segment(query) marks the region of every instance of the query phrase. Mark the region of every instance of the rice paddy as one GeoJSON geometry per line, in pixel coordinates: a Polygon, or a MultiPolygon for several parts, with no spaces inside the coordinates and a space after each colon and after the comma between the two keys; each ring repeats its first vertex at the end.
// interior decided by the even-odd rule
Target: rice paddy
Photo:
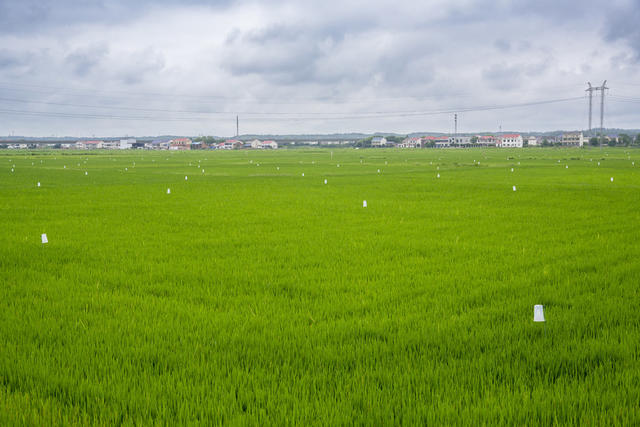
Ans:
{"type": "Polygon", "coordinates": [[[0,152],[0,425],[245,424],[253,425],[546,424],[634,425],[640,423],[640,172],[635,165],[640,153],[632,149],[529,149],[415,150],[303,150],[198,152],[96,151],[0,152]],[[535,304],[543,304],[545,323],[533,323],[535,304]]]}

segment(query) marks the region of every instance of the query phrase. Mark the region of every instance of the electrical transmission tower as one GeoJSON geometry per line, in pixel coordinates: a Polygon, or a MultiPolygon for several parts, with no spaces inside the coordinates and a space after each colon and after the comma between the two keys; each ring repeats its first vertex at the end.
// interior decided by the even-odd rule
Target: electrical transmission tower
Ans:
{"type": "Polygon", "coordinates": [[[589,94],[589,114],[588,118],[589,126],[588,125],[589,130],[588,134],[590,138],[592,135],[592,102],[593,92],[597,89],[592,86],[590,82],[588,82],[588,89],[585,90],[590,93],[589,94]]]}
{"type": "Polygon", "coordinates": [[[601,149],[604,137],[604,129],[603,125],[604,115],[604,104],[605,90],[610,89],[606,85],[606,79],[600,87],[593,87],[589,81],[587,86],[589,86],[586,90],[589,94],[589,136],[592,137],[592,99],[594,91],[601,91],[600,121],[600,145],[601,149]]]}
{"type": "Polygon", "coordinates": [[[600,146],[601,148],[603,143],[604,137],[604,130],[603,126],[604,112],[604,106],[605,90],[609,88],[606,87],[606,80],[605,80],[600,88],[601,92],[601,103],[600,114],[601,112],[600,119],[600,146]]]}

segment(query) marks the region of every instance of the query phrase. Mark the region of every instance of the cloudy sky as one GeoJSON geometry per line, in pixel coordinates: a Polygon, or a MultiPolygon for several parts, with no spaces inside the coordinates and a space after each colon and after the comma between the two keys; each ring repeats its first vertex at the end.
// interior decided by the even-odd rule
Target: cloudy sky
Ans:
{"type": "MultiPolygon", "coordinates": [[[[637,0],[511,0],[336,1],[254,0],[0,0],[0,135],[64,136],[177,135],[235,135],[235,115],[240,115],[240,133],[296,133],[453,131],[453,113],[458,111],[460,132],[509,130],[532,131],[588,128],[587,82],[597,85],[608,79],[605,127],[640,128],[640,4],[637,0]]],[[[594,123],[599,123],[599,98],[594,98],[594,123]]]]}

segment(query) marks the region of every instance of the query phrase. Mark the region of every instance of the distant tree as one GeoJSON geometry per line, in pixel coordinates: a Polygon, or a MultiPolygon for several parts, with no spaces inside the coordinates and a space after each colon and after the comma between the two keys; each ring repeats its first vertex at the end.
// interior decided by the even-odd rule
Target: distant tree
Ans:
{"type": "Polygon", "coordinates": [[[640,133],[636,135],[635,141],[635,145],[640,145],[640,133]]]}
{"type": "Polygon", "coordinates": [[[599,145],[599,141],[597,137],[591,137],[589,140],[589,144],[592,146],[597,146],[599,145]]]}
{"type": "Polygon", "coordinates": [[[385,137],[388,142],[400,143],[407,137],[405,136],[387,136],[385,137]]]}
{"type": "Polygon", "coordinates": [[[542,146],[545,147],[551,146],[552,145],[548,140],[547,138],[544,138],[542,142],[542,146]]]}
{"type": "Polygon", "coordinates": [[[632,137],[627,134],[620,134],[618,138],[620,144],[626,146],[627,146],[631,145],[632,141],[632,137]]]}
{"type": "Polygon", "coordinates": [[[371,147],[371,142],[373,138],[374,137],[367,137],[356,142],[355,145],[357,147],[365,148],[366,147],[371,147]]]}
{"type": "Polygon", "coordinates": [[[607,145],[611,147],[615,147],[616,146],[616,142],[615,138],[607,138],[607,145]]]}

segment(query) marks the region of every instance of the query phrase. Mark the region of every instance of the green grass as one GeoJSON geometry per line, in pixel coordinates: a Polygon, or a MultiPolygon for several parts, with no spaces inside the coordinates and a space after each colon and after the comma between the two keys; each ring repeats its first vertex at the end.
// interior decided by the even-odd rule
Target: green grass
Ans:
{"type": "Polygon", "coordinates": [[[381,425],[396,424],[556,424],[631,425],[640,423],[640,173],[640,151],[608,149],[345,150],[301,150],[218,152],[0,152],[0,425],[117,424],[381,425]],[[547,324],[533,324],[533,305],[544,304],[547,324]],[[47,233],[49,244],[40,244],[40,233],[47,233]]]}

